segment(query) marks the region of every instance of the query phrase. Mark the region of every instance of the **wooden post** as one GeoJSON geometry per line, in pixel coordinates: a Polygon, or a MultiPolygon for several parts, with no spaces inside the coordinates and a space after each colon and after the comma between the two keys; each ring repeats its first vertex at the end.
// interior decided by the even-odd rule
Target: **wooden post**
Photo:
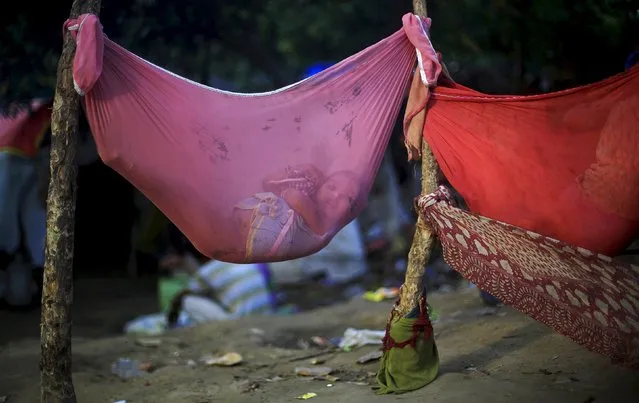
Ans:
{"type": "MultiPolygon", "coordinates": [[[[73,275],[72,271],[74,242],[74,222],[76,195],[76,179],[77,173],[75,161],[78,130],[79,96],[74,89],[72,74],[72,66],[75,49],[75,42],[69,33],[65,33],[63,47],[57,70],[57,81],[51,120],[52,135],[49,185],[47,203],[47,228],[41,322],[41,403],[76,403],[76,398],[72,380],[71,321],[71,311],[73,299],[73,275]]],[[[99,13],[101,0],[73,0],[70,16],[74,18],[83,13],[99,13]]]]}
{"type": "MultiPolygon", "coordinates": [[[[436,243],[436,235],[425,223],[419,214],[411,247],[408,256],[407,268],[404,283],[401,289],[400,302],[396,309],[396,317],[402,317],[409,313],[414,307],[419,306],[419,301],[423,293],[423,278],[426,267],[436,243]]],[[[431,193],[436,190],[439,182],[440,174],[438,165],[426,141],[422,141],[422,176],[421,183],[422,193],[431,193]]],[[[416,15],[427,17],[426,0],[413,0],[413,8],[416,15]]]]}

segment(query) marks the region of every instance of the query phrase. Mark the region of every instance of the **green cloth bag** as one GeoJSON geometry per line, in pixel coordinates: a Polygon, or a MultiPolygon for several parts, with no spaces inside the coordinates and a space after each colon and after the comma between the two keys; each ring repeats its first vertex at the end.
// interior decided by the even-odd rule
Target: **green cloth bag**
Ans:
{"type": "Polygon", "coordinates": [[[417,308],[418,315],[411,314],[397,320],[391,319],[390,325],[387,329],[387,339],[389,335],[391,340],[395,342],[390,345],[385,339],[385,349],[376,378],[379,388],[377,394],[403,393],[419,389],[430,383],[437,377],[439,370],[439,358],[432,328],[428,319],[424,322],[423,318],[413,316],[419,316],[419,308],[417,308]],[[415,325],[419,320],[423,322],[418,325],[417,334],[414,330],[415,325]],[[414,339],[414,347],[409,343],[414,339]],[[428,336],[424,338],[424,331],[428,336]]]}

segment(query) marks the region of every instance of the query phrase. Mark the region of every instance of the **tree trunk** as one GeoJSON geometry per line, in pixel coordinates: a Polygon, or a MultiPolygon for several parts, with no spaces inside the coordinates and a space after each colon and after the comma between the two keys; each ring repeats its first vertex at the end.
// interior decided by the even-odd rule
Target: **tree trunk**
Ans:
{"type": "MultiPolygon", "coordinates": [[[[41,324],[41,403],[75,403],[76,399],[71,372],[72,353],[71,348],[71,310],[73,298],[73,275],[72,271],[74,240],[74,224],[76,189],[76,171],[75,160],[78,128],[79,96],[74,89],[72,75],[72,65],[75,49],[75,43],[70,34],[65,33],[63,49],[58,65],[56,89],[52,114],[52,137],[50,165],[50,177],[47,204],[47,235],[46,242],[41,324]]],[[[74,0],[70,14],[72,18],[84,13],[99,14],[100,0],[74,0]]]]}
{"type": "MultiPolygon", "coordinates": [[[[420,214],[418,214],[418,219],[411,247],[408,256],[407,268],[404,283],[401,289],[400,302],[396,309],[397,317],[403,317],[418,305],[423,292],[423,278],[427,264],[435,246],[436,235],[432,229],[425,223],[420,214]]],[[[431,193],[436,190],[439,182],[440,174],[438,165],[426,141],[422,141],[422,178],[421,183],[422,193],[431,193]]],[[[427,17],[426,0],[413,0],[414,14],[427,17]]]]}

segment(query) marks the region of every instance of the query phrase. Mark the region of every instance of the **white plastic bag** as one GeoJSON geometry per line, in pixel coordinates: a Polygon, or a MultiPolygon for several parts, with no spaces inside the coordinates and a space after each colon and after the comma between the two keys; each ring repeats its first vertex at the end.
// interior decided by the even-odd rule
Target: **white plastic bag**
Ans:
{"type": "Polygon", "coordinates": [[[359,329],[349,328],[346,329],[343,337],[339,344],[339,349],[349,349],[366,345],[382,345],[382,340],[386,332],[382,330],[359,329]]]}

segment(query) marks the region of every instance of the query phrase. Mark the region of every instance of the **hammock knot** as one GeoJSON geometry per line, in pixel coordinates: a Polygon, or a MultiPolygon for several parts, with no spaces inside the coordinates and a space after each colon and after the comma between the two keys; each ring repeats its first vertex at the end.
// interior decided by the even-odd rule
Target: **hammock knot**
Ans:
{"type": "Polygon", "coordinates": [[[417,16],[411,13],[408,13],[403,16],[403,28],[409,40],[415,48],[418,62],[420,76],[422,83],[426,86],[433,86],[437,83],[438,77],[442,70],[438,55],[433,46],[429,36],[429,31],[431,23],[431,19],[417,16]]]}
{"type": "Polygon", "coordinates": [[[424,195],[419,196],[416,200],[416,207],[418,211],[423,211],[436,204],[440,202],[444,202],[448,204],[454,205],[455,203],[452,193],[444,185],[440,185],[436,191],[430,194],[424,195]]]}
{"type": "Polygon", "coordinates": [[[64,24],[64,31],[69,31],[73,37],[76,43],[76,49],[74,57],[72,70],[73,76],[74,88],[79,95],[83,96],[90,91],[101,75],[102,71],[104,48],[104,35],[98,17],[92,14],[83,14],[77,18],[67,20],[64,24]]]}

